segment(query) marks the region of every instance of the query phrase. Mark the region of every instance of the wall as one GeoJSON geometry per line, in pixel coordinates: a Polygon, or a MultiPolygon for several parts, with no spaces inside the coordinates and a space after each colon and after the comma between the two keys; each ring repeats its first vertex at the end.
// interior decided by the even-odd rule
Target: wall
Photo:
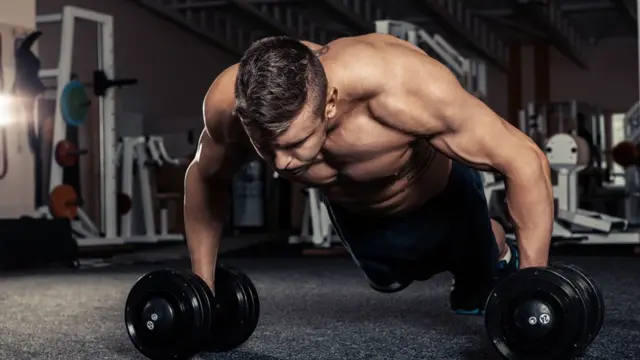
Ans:
{"type": "MultiPolygon", "coordinates": [[[[38,14],[58,13],[63,5],[71,5],[111,14],[114,18],[114,26],[116,69],[116,77],[134,77],[139,79],[139,85],[124,89],[118,94],[119,110],[129,112],[139,112],[144,114],[146,131],[154,132],[156,127],[166,131],[194,126],[201,127],[201,103],[206,90],[218,73],[239,59],[217,49],[194,35],[159,17],[130,0],[97,1],[93,0],[39,0],[38,5],[38,14]]],[[[74,70],[83,78],[88,79],[96,66],[95,57],[95,30],[91,24],[79,23],[76,37],[77,45],[73,60],[74,70]]],[[[44,68],[56,65],[59,42],[59,28],[48,25],[40,27],[45,33],[40,43],[41,54],[44,68]]]]}
{"type": "MultiPolygon", "coordinates": [[[[591,48],[587,55],[589,70],[583,70],[577,67],[556,51],[551,52],[551,70],[552,82],[551,96],[553,101],[558,101],[570,99],[593,103],[609,110],[617,112],[626,112],[638,99],[638,45],[636,39],[630,38],[612,38],[603,41],[595,47],[591,48]]],[[[532,97],[525,91],[525,99],[532,97]]],[[[533,57],[526,57],[527,61],[533,57]]]]}
{"type": "MultiPolygon", "coordinates": [[[[32,152],[29,146],[28,127],[28,122],[32,120],[31,114],[16,111],[15,107],[10,110],[5,108],[2,116],[9,120],[0,129],[3,135],[0,139],[0,155],[2,170],[8,170],[0,179],[0,192],[2,196],[0,203],[0,217],[17,217],[34,211],[35,196],[34,181],[34,164],[32,152]]],[[[15,38],[31,31],[35,25],[35,0],[1,0],[0,5],[0,28],[1,46],[0,67],[3,81],[0,85],[0,93],[10,92],[14,81],[15,73],[14,55],[13,47],[15,38]]]]}
{"type": "Polygon", "coordinates": [[[507,92],[508,94],[507,78],[506,74],[496,67],[488,64],[487,69],[487,95],[488,93],[487,103],[494,111],[504,118],[507,118],[508,101],[507,92]]]}
{"type": "MultiPolygon", "coordinates": [[[[638,99],[638,48],[636,40],[632,38],[612,38],[604,40],[597,45],[589,48],[586,53],[588,69],[584,70],[575,65],[553,48],[550,55],[551,89],[551,101],[557,101],[576,100],[593,104],[614,112],[626,112],[638,99]]],[[[489,105],[502,116],[507,116],[507,96],[508,92],[506,74],[493,67],[489,67],[488,73],[489,85],[489,105]]],[[[524,47],[522,53],[523,91],[523,100],[525,104],[534,98],[533,88],[534,82],[533,51],[531,47],[524,47]]]]}
{"type": "Polygon", "coordinates": [[[36,7],[36,0],[2,0],[0,3],[0,23],[22,27],[27,27],[31,28],[35,25],[36,7]]]}

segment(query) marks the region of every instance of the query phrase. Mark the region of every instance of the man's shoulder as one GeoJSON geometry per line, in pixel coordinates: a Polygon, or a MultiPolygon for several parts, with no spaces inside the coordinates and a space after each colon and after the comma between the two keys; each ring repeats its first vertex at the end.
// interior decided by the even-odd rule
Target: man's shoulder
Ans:
{"type": "Polygon", "coordinates": [[[328,48],[324,51],[328,54],[332,49],[338,59],[345,60],[369,61],[379,59],[385,55],[392,54],[400,50],[406,50],[417,51],[423,53],[418,47],[394,36],[380,33],[371,33],[358,36],[340,38],[331,42],[324,47],[328,48]],[[359,57],[356,55],[362,55],[367,57],[359,57]]]}
{"type": "Polygon", "coordinates": [[[393,36],[375,33],[352,37],[340,38],[326,45],[321,58],[326,69],[328,78],[338,84],[343,95],[350,95],[358,97],[377,94],[385,90],[389,82],[389,77],[394,66],[394,60],[405,51],[415,52],[416,50],[411,48],[412,45],[393,36]]]}
{"type": "Polygon", "coordinates": [[[238,64],[234,64],[221,72],[211,84],[205,96],[205,108],[215,109],[221,107],[229,107],[231,104],[231,111],[235,105],[235,100],[234,91],[235,83],[238,71],[238,64]]]}
{"type": "Polygon", "coordinates": [[[203,114],[207,127],[221,123],[225,123],[233,117],[235,106],[235,99],[234,92],[235,82],[238,70],[238,65],[234,64],[223,71],[211,84],[205,96],[203,103],[203,114]]]}

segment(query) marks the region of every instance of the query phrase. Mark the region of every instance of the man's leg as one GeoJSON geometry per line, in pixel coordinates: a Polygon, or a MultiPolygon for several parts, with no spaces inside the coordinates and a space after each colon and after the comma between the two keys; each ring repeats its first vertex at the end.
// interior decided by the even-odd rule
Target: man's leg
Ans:
{"type": "Polygon", "coordinates": [[[327,203],[329,214],[337,233],[357,264],[363,271],[374,289],[384,291],[417,280],[425,280],[437,273],[446,271],[447,267],[442,255],[446,253],[446,237],[449,232],[451,214],[443,211],[437,200],[426,204],[411,213],[396,217],[386,218],[367,218],[358,214],[354,214],[338,205],[327,203]]]}
{"type": "Polygon", "coordinates": [[[495,238],[500,258],[502,259],[509,254],[509,248],[506,244],[506,235],[505,231],[503,227],[499,222],[494,219],[490,219],[491,224],[491,228],[495,238]]]}
{"type": "Polygon", "coordinates": [[[449,250],[450,271],[454,274],[454,285],[451,292],[451,309],[460,314],[482,314],[487,297],[498,279],[511,273],[517,268],[517,250],[507,239],[503,228],[499,222],[491,219],[484,194],[482,180],[477,171],[458,163],[454,163],[450,180],[451,186],[454,190],[451,201],[457,203],[460,210],[457,217],[461,222],[451,235],[449,250]]]}

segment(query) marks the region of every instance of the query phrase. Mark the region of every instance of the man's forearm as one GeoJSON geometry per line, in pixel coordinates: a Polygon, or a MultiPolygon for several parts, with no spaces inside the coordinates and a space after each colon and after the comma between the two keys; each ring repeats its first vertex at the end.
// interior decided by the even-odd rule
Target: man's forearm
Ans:
{"type": "Polygon", "coordinates": [[[547,265],[554,218],[553,203],[553,192],[548,165],[546,159],[539,159],[535,161],[525,163],[519,168],[513,169],[510,174],[506,174],[507,203],[514,226],[520,255],[520,267],[522,268],[547,265]]]}
{"type": "Polygon", "coordinates": [[[202,277],[207,283],[212,284],[214,271],[224,222],[228,213],[229,197],[227,187],[220,184],[211,184],[202,180],[195,171],[191,172],[188,170],[185,181],[184,217],[186,238],[192,265],[192,270],[202,277]]]}

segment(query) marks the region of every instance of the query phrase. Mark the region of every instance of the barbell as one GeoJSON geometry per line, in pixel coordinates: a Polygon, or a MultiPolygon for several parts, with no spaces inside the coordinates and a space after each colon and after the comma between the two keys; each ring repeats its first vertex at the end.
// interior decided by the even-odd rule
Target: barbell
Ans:
{"type": "MultiPolygon", "coordinates": [[[[62,117],[65,123],[70,126],[80,126],[84,124],[88,117],[91,105],[91,101],[86,93],[85,87],[79,80],[75,79],[68,82],[62,89],[60,99],[60,109],[62,117]]],[[[124,86],[134,85],[138,83],[137,79],[130,78],[124,79],[110,79],[103,70],[96,70],[93,74],[93,92],[95,96],[101,97],[106,95],[108,90],[113,87],[120,88],[124,86]]]]}

